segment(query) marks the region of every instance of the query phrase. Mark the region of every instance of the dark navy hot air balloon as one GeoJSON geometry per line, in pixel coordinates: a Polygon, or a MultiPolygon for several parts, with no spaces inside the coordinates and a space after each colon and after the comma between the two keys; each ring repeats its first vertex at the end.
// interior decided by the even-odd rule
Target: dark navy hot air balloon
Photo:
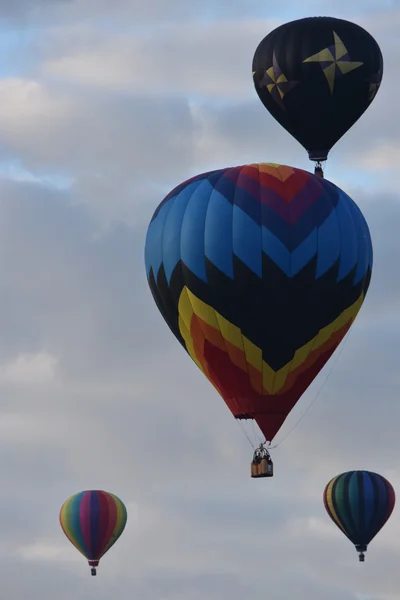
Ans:
{"type": "Polygon", "coordinates": [[[383,77],[383,58],[378,44],[370,34],[358,25],[341,19],[326,17],[311,17],[285,23],[268,34],[260,43],[254,54],[252,69],[255,88],[262,103],[273,116],[308,152],[311,160],[325,161],[330,150],[361,116],[375,98],[383,77]]]}
{"type": "Polygon", "coordinates": [[[173,333],[200,369],[215,387],[236,419],[255,419],[268,441],[272,440],[295,404],[332,354],[352,324],[364,300],[370,281],[372,265],[372,246],[367,224],[357,205],[334,184],[300,169],[272,164],[250,164],[201,174],[181,184],[170,192],[155,211],[148,229],[145,250],[145,259],[148,282],[156,304],[173,333]]]}
{"type": "Polygon", "coordinates": [[[393,510],[395,503],[395,493],[391,484],[381,475],[367,471],[349,471],[335,477],[327,484],[323,495],[324,505],[329,516],[355,546],[359,554],[359,560],[363,562],[367,546],[388,520],[393,510]]]}

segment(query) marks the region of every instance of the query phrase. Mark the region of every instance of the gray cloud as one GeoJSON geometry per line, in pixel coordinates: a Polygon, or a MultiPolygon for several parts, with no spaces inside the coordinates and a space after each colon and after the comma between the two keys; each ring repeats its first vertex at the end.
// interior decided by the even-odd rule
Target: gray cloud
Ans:
{"type": "MultiPolygon", "coordinates": [[[[0,80],[0,332],[0,476],[3,483],[0,504],[2,593],[15,599],[110,597],[177,600],[264,598],[266,593],[279,600],[295,595],[312,600],[396,600],[400,583],[397,565],[400,554],[397,510],[368,550],[366,565],[359,565],[355,549],[327,517],[321,499],[324,486],[336,473],[355,468],[377,470],[399,486],[398,392],[399,287],[397,273],[399,207],[393,170],[378,171],[367,162],[366,153],[398,142],[396,118],[397,13],[383,13],[378,3],[354,3],[348,10],[338,5],[334,12],[359,14],[383,45],[386,58],[385,83],[374,104],[333,153],[327,171],[360,205],[370,226],[376,256],[370,291],[336,364],[334,356],[298,404],[276,439],[283,442],[273,452],[277,476],[269,482],[256,482],[248,476],[252,449],[222,400],[173,337],[157,311],[146,283],[143,255],[146,228],[153,211],[170,188],[200,170],[262,160],[310,168],[305,152],[264,110],[252,90],[248,71],[253,49],[267,26],[286,17],[281,9],[257,19],[257,7],[237,1],[218,27],[204,19],[211,5],[202,4],[203,27],[192,19],[180,27],[176,21],[195,15],[196,3],[118,3],[69,1],[54,3],[11,3],[21,26],[40,26],[40,37],[33,33],[24,71],[0,80]],[[58,523],[58,510],[68,495],[89,488],[103,488],[118,494],[128,505],[129,521],[124,535],[102,561],[97,579],[91,578],[84,560],[64,537],[58,523]],[[133,18],[159,28],[152,47],[149,34],[131,26],[133,18]],[[319,396],[304,419],[289,433],[329,375],[319,396]],[[82,60],[79,73],[71,69],[72,59],[82,60]],[[355,149],[363,149],[361,160],[353,160],[355,149]],[[238,16],[247,15],[242,32],[238,16]],[[154,64],[154,84],[154,88],[148,70],[154,64]],[[222,63],[221,81],[215,81],[222,63]]],[[[0,15],[11,14],[11,4],[0,3],[0,15]]],[[[250,424],[241,424],[252,440],[256,438],[250,424]]],[[[312,2],[300,10],[315,11],[312,2]]]]}
{"type": "MultiPolygon", "coordinates": [[[[251,80],[250,67],[252,54],[259,40],[277,21],[262,22],[255,19],[242,22],[228,21],[222,24],[190,23],[185,29],[175,23],[164,27],[155,37],[151,32],[121,33],[87,24],[80,28],[48,29],[30,46],[39,66],[29,68],[31,80],[5,80],[0,88],[0,122],[3,152],[21,158],[26,168],[40,173],[46,164],[47,171],[64,172],[76,179],[75,193],[86,202],[95,202],[110,213],[108,196],[118,194],[113,203],[119,218],[128,219],[127,204],[135,190],[146,196],[146,182],[158,180],[165,191],[189,174],[212,166],[244,161],[275,160],[311,169],[306,153],[296,141],[275,122],[256,97],[251,80]],[[46,134],[39,147],[35,141],[44,127],[46,134]],[[119,161],[112,160],[117,152],[119,161]]],[[[385,56],[384,82],[375,102],[332,151],[326,175],[348,186],[350,177],[364,177],[373,170],[375,179],[394,190],[396,184],[392,168],[396,163],[397,122],[393,98],[397,97],[397,31],[398,13],[388,14],[381,12],[373,17],[366,15],[357,19],[377,37],[385,56]]],[[[163,193],[159,187],[154,193],[163,193]]]]}
{"type": "Polygon", "coordinates": [[[286,2],[284,9],[274,5],[268,6],[268,13],[254,0],[247,1],[237,0],[233,3],[222,2],[217,5],[210,0],[206,0],[200,6],[193,0],[172,0],[167,6],[162,2],[155,0],[144,4],[138,0],[116,0],[112,5],[106,0],[16,0],[12,3],[0,0],[0,17],[5,18],[18,17],[24,21],[38,22],[57,23],[62,22],[66,24],[89,21],[105,22],[112,25],[116,23],[126,27],[132,21],[142,23],[156,24],[186,19],[190,17],[207,19],[218,18],[240,18],[256,14],[258,18],[273,17],[282,21],[309,16],[317,13],[344,18],[354,19],[370,13],[375,14],[384,10],[388,12],[399,6],[397,0],[389,0],[384,3],[377,4],[375,0],[355,0],[350,4],[344,0],[338,0],[334,6],[327,0],[319,1],[309,0],[306,6],[301,6],[293,0],[286,2]]]}

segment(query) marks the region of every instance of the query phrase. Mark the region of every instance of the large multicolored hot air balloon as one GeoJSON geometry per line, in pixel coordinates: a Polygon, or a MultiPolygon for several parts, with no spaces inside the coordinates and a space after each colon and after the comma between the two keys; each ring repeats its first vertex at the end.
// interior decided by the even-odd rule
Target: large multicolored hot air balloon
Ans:
{"type": "Polygon", "coordinates": [[[156,304],[172,332],[204,374],[215,387],[236,419],[255,419],[267,440],[272,441],[290,411],[335,350],[353,322],[364,300],[370,281],[372,265],[372,246],[367,224],[357,205],[334,184],[300,169],[272,164],[250,164],[201,174],[183,183],[170,192],[155,211],[148,229],[145,248],[145,260],[148,282],[156,304]]]}
{"type": "Polygon", "coordinates": [[[349,471],[334,477],[327,485],[324,491],[323,498],[326,511],[332,520],[356,547],[361,563],[365,560],[364,554],[368,545],[388,520],[393,510],[395,503],[395,493],[391,484],[382,476],[373,472],[365,471],[349,471]]]}
{"type": "Polygon", "coordinates": [[[308,152],[311,160],[325,161],[330,150],[361,116],[375,98],[383,77],[383,58],[378,44],[370,34],[358,25],[341,19],[326,17],[313,17],[296,20],[282,25],[271,32],[262,40],[255,52],[252,65],[254,85],[258,95],[264,105],[273,116],[308,152]]]}
{"type": "Polygon", "coordinates": [[[114,545],[123,532],[127,521],[127,513],[125,505],[116,495],[103,491],[94,490],[81,492],[70,497],[62,506],[60,512],[60,524],[65,534],[71,542],[87,559],[91,568],[91,574],[96,576],[96,569],[102,556],[114,545]]]}

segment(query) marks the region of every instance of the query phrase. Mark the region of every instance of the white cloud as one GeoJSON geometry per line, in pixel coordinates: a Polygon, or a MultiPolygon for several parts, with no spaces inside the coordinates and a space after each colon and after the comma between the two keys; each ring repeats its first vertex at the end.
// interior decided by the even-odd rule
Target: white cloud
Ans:
{"type": "Polygon", "coordinates": [[[55,376],[55,371],[57,363],[57,358],[44,351],[36,354],[21,354],[15,358],[12,362],[4,365],[0,365],[0,385],[9,384],[27,385],[28,384],[39,384],[53,380],[55,376]]]}
{"type": "Polygon", "coordinates": [[[41,540],[32,544],[18,548],[16,552],[16,555],[26,561],[43,561],[47,562],[58,561],[66,561],[71,560],[77,563],[77,559],[75,555],[65,551],[64,545],[55,545],[51,540],[41,540]]]}
{"type": "Polygon", "coordinates": [[[242,20],[205,23],[194,20],[181,24],[175,23],[158,31],[134,35],[129,34],[117,36],[94,29],[75,30],[68,38],[56,34],[50,38],[43,61],[43,74],[79,84],[85,87],[91,86],[134,92],[177,95],[182,94],[210,96],[227,100],[254,96],[251,74],[251,60],[260,39],[277,25],[277,21],[242,20]]]}

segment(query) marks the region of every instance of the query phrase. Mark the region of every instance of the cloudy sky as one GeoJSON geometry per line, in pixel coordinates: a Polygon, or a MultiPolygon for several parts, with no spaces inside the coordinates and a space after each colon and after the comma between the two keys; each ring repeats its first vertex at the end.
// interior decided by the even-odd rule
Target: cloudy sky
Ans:
{"type": "Polygon", "coordinates": [[[398,509],[369,548],[364,566],[358,562],[356,551],[325,514],[321,497],[325,485],[335,474],[359,467],[380,472],[400,491],[399,376],[400,311],[398,166],[400,159],[399,79],[400,37],[400,2],[384,0],[258,2],[251,0],[0,0],[0,443],[0,596],[14,600],[125,599],[158,600],[285,600],[400,600],[400,513],[398,509]],[[251,61],[256,46],[269,31],[286,20],[318,14],[349,18],[368,29],[381,45],[385,62],[384,80],[374,104],[331,152],[325,175],[345,189],[358,203],[370,224],[375,260],[370,292],[333,371],[309,413],[286,439],[282,440],[313,399],[331,370],[331,362],[305,395],[277,437],[283,441],[273,454],[277,476],[273,480],[258,482],[248,477],[252,447],[220,398],[172,336],[155,307],[146,283],[143,255],[146,228],[156,206],[171,188],[190,176],[208,169],[267,160],[312,170],[305,151],[265,112],[252,86],[251,61]],[[86,562],[64,537],[58,522],[59,506],[73,493],[94,487],[114,492],[127,504],[129,519],[124,535],[103,560],[97,578],[91,578],[86,562]]]}

